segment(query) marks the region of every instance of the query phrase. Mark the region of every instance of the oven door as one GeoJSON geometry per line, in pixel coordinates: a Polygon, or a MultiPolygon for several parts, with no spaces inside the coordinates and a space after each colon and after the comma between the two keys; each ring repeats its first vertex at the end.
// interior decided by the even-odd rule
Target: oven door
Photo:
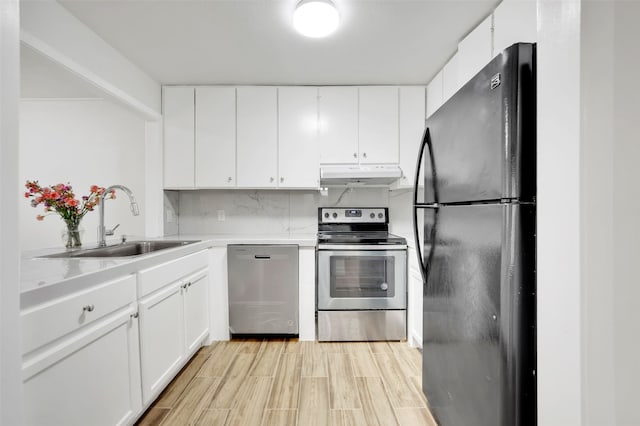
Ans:
{"type": "Polygon", "coordinates": [[[406,246],[398,246],[397,250],[389,246],[342,246],[334,245],[330,248],[319,246],[318,251],[317,271],[318,275],[318,310],[406,309],[406,246]]]}

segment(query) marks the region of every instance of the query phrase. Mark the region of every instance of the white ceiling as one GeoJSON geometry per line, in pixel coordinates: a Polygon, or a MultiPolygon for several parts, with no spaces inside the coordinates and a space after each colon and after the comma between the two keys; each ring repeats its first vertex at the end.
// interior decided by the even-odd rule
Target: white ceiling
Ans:
{"type": "Polygon", "coordinates": [[[289,21],[297,0],[59,0],[63,6],[154,79],[163,84],[426,84],[456,50],[457,42],[490,13],[500,0],[335,0],[341,15],[341,24],[336,34],[324,39],[309,39],[295,33],[289,21]]]}

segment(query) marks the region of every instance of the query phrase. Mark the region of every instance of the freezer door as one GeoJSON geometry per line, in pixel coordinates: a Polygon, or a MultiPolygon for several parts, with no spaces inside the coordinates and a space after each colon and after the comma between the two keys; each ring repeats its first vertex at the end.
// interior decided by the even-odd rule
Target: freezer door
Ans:
{"type": "Polygon", "coordinates": [[[425,257],[427,281],[424,288],[423,311],[423,388],[433,414],[440,425],[510,426],[536,424],[535,357],[535,206],[486,205],[450,206],[425,210],[425,257]]]}
{"type": "Polygon", "coordinates": [[[510,198],[525,201],[532,201],[535,194],[536,164],[535,78],[533,64],[534,44],[516,44],[505,50],[494,59],[428,119],[426,123],[432,142],[424,154],[425,203],[441,203],[472,202],[510,198]]]}

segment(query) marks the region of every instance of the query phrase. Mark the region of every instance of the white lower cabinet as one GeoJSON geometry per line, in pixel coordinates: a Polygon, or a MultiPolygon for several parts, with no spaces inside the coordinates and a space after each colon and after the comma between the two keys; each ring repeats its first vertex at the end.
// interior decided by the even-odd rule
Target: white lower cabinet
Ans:
{"type": "Polygon", "coordinates": [[[142,409],[140,386],[140,365],[135,296],[135,276],[129,276],[98,286],[99,292],[110,304],[115,300],[128,299],[125,304],[102,311],[105,306],[103,299],[91,298],[99,294],[92,290],[82,292],[26,310],[21,313],[22,333],[31,336],[35,330],[35,317],[40,321],[40,328],[49,330],[44,340],[33,342],[30,349],[23,354],[24,425],[111,425],[132,424],[142,409]],[[75,328],[52,326],[65,316],[60,313],[70,311],[75,318],[75,328]],[[61,331],[56,334],[52,330],[61,331]]]}
{"type": "Polygon", "coordinates": [[[123,277],[96,284],[77,292],[25,308],[21,312],[21,323],[23,363],[24,425],[132,425],[209,336],[209,250],[203,250],[123,277]]]}
{"type": "Polygon", "coordinates": [[[189,357],[199,349],[202,343],[209,333],[209,291],[209,276],[206,270],[203,270],[186,278],[183,290],[184,311],[185,348],[187,357],[189,357]]]}
{"type": "Polygon", "coordinates": [[[207,251],[203,251],[138,272],[139,304],[140,344],[140,357],[143,405],[147,405],[157,397],[164,388],[201,345],[209,333],[209,311],[208,298],[209,274],[208,270],[209,260],[207,251]]]}
{"type": "Polygon", "coordinates": [[[145,404],[154,399],[172,378],[174,373],[182,364],[184,352],[183,311],[182,282],[177,282],[139,301],[140,339],[140,349],[142,377],[142,389],[143,399],[145,404]]]}

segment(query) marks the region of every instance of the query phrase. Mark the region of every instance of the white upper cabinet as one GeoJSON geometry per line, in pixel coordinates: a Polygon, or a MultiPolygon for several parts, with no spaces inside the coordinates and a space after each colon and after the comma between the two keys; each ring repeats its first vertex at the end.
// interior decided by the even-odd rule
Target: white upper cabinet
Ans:
{"type": "Polygon", "coordinates": [[[358,163],[358,87],[319,87],[319,120],[320,142],[320,163],[358,163]]]}
{"type": "Polygon", "coordinates": [[[399,127],[400,149],[400,164],[403,174],[402,178],[398,182],[398,187],[411,187],[413,184],[415,169],[419,146],[421,142],[425,124],[425,87],[400,87],[399,92],[399,127]]]}
{"type": "Polygon", "coordinates": [[[278,92],[278,129],[279,133],[278,142],[278,169],[279,173],[278,186],[282,188],[317,188],[319,184],[318,120],[318,88],[312,87],[279,87],[278,92]]]}
{"type": "Polygon", "coordinates": [[[493,15],[490,15],[458,44],[458,78],[462,86],[465,84],[489,62],[493,56],[492,49],[493,15]]]}
{"type": "Polygon", "coordinates": [[[277,91],[276,87],[252,86],[252,87],[237,87],[237,178],[239,187],[252,188],[262,188],[277,187],[278,136],[277,99],[277,91]]]}
{"type": "Polygon", "coordinates": [[[452,96],[456,93],[461,86],[459,79],[458,62],[458,54],[456,53],[445,65],[442,70],[443,86],[443,104],[452,96]]]}
{"type": "Polygon", "coordinates": [[[234,187],[236,183],[236,89],[232,87],[196,87],[195,92],[195,187],[234,187]]]}
{"type": "Polygon", "coordinates": [[[443,103],[443,83],[442,70],[436,74],[427,86],[426,113],[427,118],[434,113],[443,103]]]}
{"type": "Polygon", "coordinates": [[[398,163],[399,159],[398,130],[398,87],[373,86],[359,87],[359,157],[360,163],[398,163]]]}
{"type": "Polygon", "coordinates": [[[164,187],[169,188],[193,188],[195,168],[194,161],[194,113],[194,87],[164,87],[163,94],[164,138],[164,187]]]}
{"type": "Polygon", "coordinates": [[[505,0],[494,10],[494,43],[493,56],[495,56],[511,45],[518,42],[537,42],[537,6],[535,0],[505,0]]]}

